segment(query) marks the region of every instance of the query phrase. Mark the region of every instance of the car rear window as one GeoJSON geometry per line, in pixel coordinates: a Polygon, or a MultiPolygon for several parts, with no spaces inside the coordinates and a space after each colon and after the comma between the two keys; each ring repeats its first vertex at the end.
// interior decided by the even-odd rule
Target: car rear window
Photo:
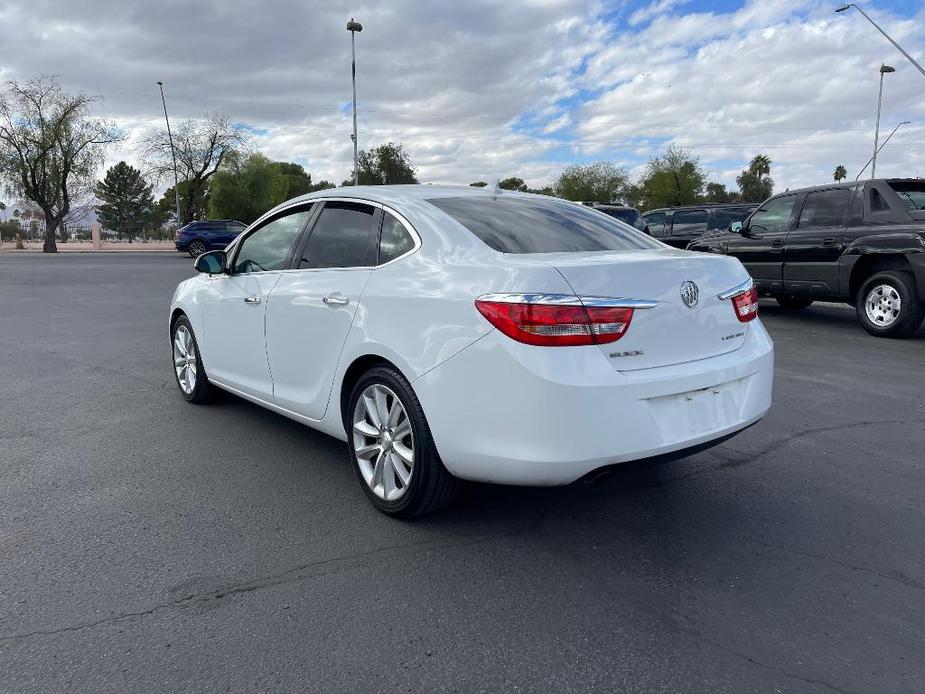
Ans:
{"type": "Polygon", "coordinates": [[[660,244],[625,223],[591,209],[570,202],[499,195],[495,197],[457,197],[432,199],[428,201],[461,224],[488,246],[499,252],[517,254],[646,249],[661,248],[660,244]]]}
{"type": "Polygon", "coordinates": [[[906,204],[910,211],[920,211],[925,210],[925,181],[892,181],[887,184],[895,191],[902,201],[906,204]]]}

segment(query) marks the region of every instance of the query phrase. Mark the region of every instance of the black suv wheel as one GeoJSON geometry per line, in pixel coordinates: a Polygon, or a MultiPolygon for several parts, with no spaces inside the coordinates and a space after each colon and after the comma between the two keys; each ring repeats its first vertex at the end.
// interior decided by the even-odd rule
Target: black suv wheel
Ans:
{"type": "Polygon", "coordinates": [[[861,324],[870,334],[883,337],[902,338],[911,336],[919,327],[925,315],[925,303],[919,300],[914,279],[911,273],[903,270],[889,270],[874,274],[863,283],[856,298],[856,309],[858,318],[861,324]]]}

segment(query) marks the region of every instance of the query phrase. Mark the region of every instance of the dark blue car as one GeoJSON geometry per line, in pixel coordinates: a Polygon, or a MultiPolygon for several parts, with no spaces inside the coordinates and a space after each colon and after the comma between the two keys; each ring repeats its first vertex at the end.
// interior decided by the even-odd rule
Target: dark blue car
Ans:
{"type": "Polygon", "coordinates": [[[181,252],[188,252],[191,257],[195,258],[210,250],[223,249],[242,232],[246,229],[246,225],[236,220],[207,220],[191,222],[177,231],[175,238],[176,249],[181,252]]]}

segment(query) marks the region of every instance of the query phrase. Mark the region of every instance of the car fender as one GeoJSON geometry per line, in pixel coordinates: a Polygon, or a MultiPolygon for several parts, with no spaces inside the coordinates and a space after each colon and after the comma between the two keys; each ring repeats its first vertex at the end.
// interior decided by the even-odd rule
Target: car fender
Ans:
{"type": "Polygon", "coordinates": [[[862,257],[874,255],[904,255],[910,263],[921,293],[925,293],[925,240],[921,231],[914,228],[893,229],[884,230],[862,236],[852,240],[846,247],[838,262],[839,291],[841,295],[850,299],[850,281],[855,266],[862,257]]]}

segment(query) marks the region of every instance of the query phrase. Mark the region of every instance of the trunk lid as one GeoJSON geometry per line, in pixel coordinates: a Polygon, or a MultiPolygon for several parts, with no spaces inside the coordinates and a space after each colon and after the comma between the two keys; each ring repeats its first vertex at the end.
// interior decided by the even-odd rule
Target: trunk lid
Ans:
{"type": "Polygon", "coordinates": [[[731,299],[720,300],[717,295],[747,280],[749,276],[738,260],[723,256],[667,249],[654,250],[546,254],[517,257],[531,263],[548,263],[559,271],[577,295],[652,300],[660,302],[652,309],[636,309],[626,335],[616,342],[599,346],[617,371],[637,370],[688,362],[731,352],[742,346],[748,326],[736,318],[731,299]],[[690,308],[682,301],[681,286],[688,281],[696,283],[699,295],[697,302],[690,308]]]}

